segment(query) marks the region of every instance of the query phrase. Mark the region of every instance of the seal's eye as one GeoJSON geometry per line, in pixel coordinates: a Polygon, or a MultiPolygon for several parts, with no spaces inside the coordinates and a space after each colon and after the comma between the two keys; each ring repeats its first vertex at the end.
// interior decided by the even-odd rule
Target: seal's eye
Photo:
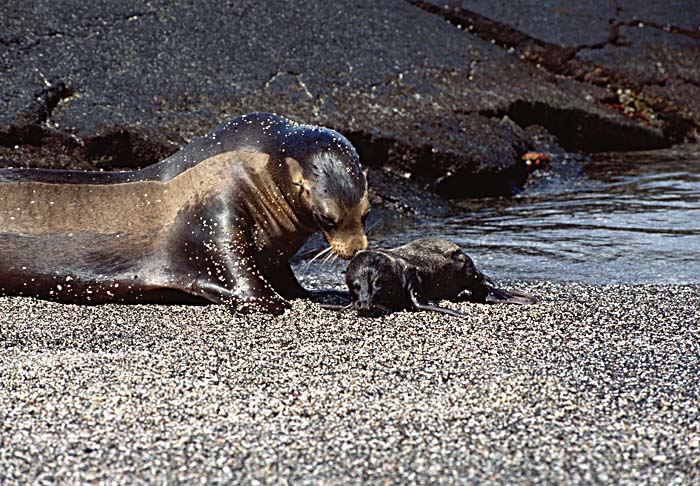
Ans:
{"type": "Polygon", "coordinates": [[[310,192],[308,188],[303,185],[305,184],[298,182],[292,182],[293,186],[297,187],[298,191],[297,196],[300,197],[304,196],[308,197],[310,192]]]}
{"type": "Polygon", "coordinates": [[[333,218],[329,216],[325,215],[321,215],[318,217],[318,221],[321,227],[326,230],[330,231],[335,229],[338,225],[337,221],[333,218]]]}

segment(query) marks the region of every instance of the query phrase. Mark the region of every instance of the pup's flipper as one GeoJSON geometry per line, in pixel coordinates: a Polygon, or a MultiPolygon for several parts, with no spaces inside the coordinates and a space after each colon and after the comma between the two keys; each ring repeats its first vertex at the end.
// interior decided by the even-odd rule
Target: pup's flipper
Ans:
{"type": "Polygon", "coordinates": [[[515,289],[509,290],[500,289],[489,285],[488,288],[488,294],[486,297],[485,303],[496,304],[514,304],[525,305],[537,303],[537,298],[532,294],[515,289]]]}
{"type": "Polygon", "coordinates": [[[458,311],[442,307],[436,306],[426,302],[421,302],[413,290],[411,289],[409,293],[411,298],[411,301],[415,309],[426,311],[430,311],[437,312],[459,317],[468,317],[465,313],[458,311]]]}
{"type": "Polygon", "coordinates": [[[352,306],[352,304],[353,303],[345,305],[341,304],[318,304],[324,309],[337,311],[341,311],[350,310],[352,306]]]}
{"type": "Polygon", "coordinates": [[[314,290],[309,292],[309,297],[312,302],[319,304],[322,308],[330,310],[340,311],[349,309],[352,305],[350,301],[350,296],[348,291],[338,290],[314,290]]]}

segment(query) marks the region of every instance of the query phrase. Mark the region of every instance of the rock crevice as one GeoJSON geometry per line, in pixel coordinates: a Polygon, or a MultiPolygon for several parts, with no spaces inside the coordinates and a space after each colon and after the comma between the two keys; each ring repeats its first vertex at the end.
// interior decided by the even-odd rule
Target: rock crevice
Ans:
{"type": "Polygon", "coordinates": [[[488,185],[490,193],[511,194],[523,180],[521,154],[537,145],[527,127],[543,126],[568,150],[627,150],[655,148],[697,137],[700,125],[700,42],[696,34],[691,0],[675,0],[673,10],[629,1],[589,0],[573,6],[560,0],[544,0],[535,10],[529,2],[448,1],[412,0],[325,2],[321,0],[215,3],[205,10],[184,5],[139,1],[126,5],[107,3],[96,17],[94,7],[75,0],[64,2],[10,0],[3,11],[6,30],[0,37],[0,75],[4,81],[0,98],[0,165],[79,168],[136,168],[156,161],[230,117],[253,111],[272,111],[302,122],[325,125],[344,133],[357,145],[366,165],[389,168],[449,197],[479,196],[488,185]]]}

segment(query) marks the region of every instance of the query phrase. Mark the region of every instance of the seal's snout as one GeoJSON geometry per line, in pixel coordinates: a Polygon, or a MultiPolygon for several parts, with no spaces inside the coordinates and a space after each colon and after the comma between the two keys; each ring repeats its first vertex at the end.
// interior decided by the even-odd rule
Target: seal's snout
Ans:
{"type": "Polygon", "coordinates": [[[358,236],[347,238],[335,238],[331,239],[330,244],[336,254],[343,259],[350,259],[359,251],[367,249],[368,245],[368,241],[365,233],[358,236]]]}

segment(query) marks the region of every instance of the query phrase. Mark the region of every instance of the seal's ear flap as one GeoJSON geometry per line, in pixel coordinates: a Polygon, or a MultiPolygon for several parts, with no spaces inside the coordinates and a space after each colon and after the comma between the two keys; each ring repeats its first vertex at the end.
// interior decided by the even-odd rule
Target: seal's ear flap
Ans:
{"type": "Polygon", "coordinates": [[[309,192],[310,190],[310,186],[308,182],[303,175],[303,169],[299,162],[295,159],[290,157],[286,157],[285,161],[289,170],[289,173],[292,184],[301,188],[301,190],[309,192]]]}

